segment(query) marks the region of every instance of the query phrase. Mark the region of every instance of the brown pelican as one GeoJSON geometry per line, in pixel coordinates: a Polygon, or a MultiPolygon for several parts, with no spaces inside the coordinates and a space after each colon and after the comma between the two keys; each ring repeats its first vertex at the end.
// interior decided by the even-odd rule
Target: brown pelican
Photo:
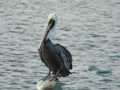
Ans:
{"type": "Polygon", "coordinates": [[[54,30],[57,23],[57,19],[58,19],[56,15],[57,14],[52,13],[54,14],[50,14],[48,17],[48,23],[44,38],[43,39],[43,40],[39,49],[38,50],[39,54],[41,58],[41,59],[49,69],[49,72],[47,76],[50,76],[51,75],[51,71],[52,73],[55,77],[65,77],[69,75],[70,74],[72,73],[68,70],[72,69],[72,57],[70,53],[66,48],[59,44],[53,44],[53,43],[50,39],[51,30],[52,31],[54,30]]]}

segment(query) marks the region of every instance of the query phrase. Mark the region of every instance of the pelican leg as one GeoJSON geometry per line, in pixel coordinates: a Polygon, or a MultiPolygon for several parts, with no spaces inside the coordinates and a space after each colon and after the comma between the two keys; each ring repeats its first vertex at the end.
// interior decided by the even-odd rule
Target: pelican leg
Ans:
{"type": "Polygon", "coordinates": [[[60,74],[60,70],[63,69],[64,66],[62,62],[61,64],[61,67],[57,70],[56,75],[51,78],[50,77],[50,81],[58,80],[58,78],[56,78],[62,76],[60,74]]]}
{"type": "Polygon", "coordinates": [[[45,80],[49,78],[51,73],[51,71],[50,69],[48,75],[43,78],[43,80],[45,80]]]}
{"type": "Polygon", "coordinates": [[[50,81],[55,81],[59,79],[57,78],[59,75],[60,69],[59,69],[56,74],[56,75],[51,78],[50,77],[50,81]]]}

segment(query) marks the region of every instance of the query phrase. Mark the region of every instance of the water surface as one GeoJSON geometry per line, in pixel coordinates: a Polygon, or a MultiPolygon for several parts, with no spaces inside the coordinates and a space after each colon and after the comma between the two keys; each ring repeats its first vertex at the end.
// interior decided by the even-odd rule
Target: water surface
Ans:
{"type": "Polygon", "coordinates": [[[36,90],[36,83],[38,79],[44,77],[48,73],[48,69],[45,66],[41,61],[38,54],[37,50],[40,43],[45,32],[46,27],[47,23],[47,17],[50,13],[54,12],[59,16],[59,21],[57,27],[55,31],[51,36],[53,43],[59,43],[67,47],[71,53],[73,57],[73,65],[72,74],[68,77],[60,79],[62,86],[65,90],[120,90],[120,1],[118,0],[59,0],[0,0],[0,90],[36,90]]]}

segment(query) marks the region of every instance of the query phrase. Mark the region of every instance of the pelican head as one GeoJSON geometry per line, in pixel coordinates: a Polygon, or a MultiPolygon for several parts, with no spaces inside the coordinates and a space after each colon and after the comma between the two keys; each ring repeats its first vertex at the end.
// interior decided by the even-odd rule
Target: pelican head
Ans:
{"type": "Polygon", "coordinates": [[[58,21],[57,15],[54,13],[53,13],[49,15],[48,18],[48,29],[52,29],[55,28],[55,27],[57,23],[57,19],[58,21]]]}
{"type": "Polygon", "coordinates": [[[53,13],[49,15],[48,18],[48,23],[46,31],[45,39],[48,39],[49,38],[52,31],[54,30],[58,20],[57,15],[54,13],[53,13]]]}
{"type": "Polygon", "coordinates": [[[57,19],[58,19],[56,14],[55,13],[51,13],[48,17],[48,23],[51,19],[57,21],[57,19]]]}

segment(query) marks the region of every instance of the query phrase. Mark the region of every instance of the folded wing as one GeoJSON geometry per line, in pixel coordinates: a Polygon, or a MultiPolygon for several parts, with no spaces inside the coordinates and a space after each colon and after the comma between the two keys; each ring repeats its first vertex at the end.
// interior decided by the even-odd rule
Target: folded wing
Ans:
{"type": "Polygon", "coordinates": [[[55,49],[57,53],[61,60],[61,62],[63,62],[65,68],[69,70],[70,69],[72,69],[72,57],[70,53],[66,48],[59,44],[55,44],[55,49]]]}

